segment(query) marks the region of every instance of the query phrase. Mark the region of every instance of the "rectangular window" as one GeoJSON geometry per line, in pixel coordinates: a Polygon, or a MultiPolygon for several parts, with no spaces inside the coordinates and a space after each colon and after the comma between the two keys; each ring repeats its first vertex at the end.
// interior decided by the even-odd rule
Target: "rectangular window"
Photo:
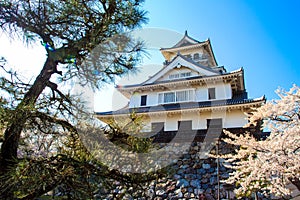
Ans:
{"type": "Polygon", "coordinates": [[[179,78],[179,74],[171,74],[170,76],[169,74],[169,79],[178,79],[179,78]]]}
{"type": "Polygon", "coordinates": [[[186,73],[181,73],[180,76],[181,78],[190,77],[191,76],[191,72],[184,72],[186,73]]]}
{"type": "Polygon", "coordinates": [[[181,91],[176,91],[172,92],[160,93],[158,95],[158,102],[159,104],[166,103],[173,103],[178,102],[193,101],[194,99],[194,91],[192,90],[185,90],[181,91]]]}
{"type": "Polygon", "coordinates": [[[169,79],[177,79],[181,78],[190,77],[191,76],[191,72],[181,72],[183,73],[171,74],[169,75],[169,79]]]}
{"type": "Polygon", "coordinates": [[[164,93],[164,103],[168,103],[175,102],[175,92],[167,92],[169,93],[164,93]]]}
{"type": "Polygon", "coordinates": [[[178,121],[178,130],[182,130],[185,131],[190,130],[188,131],[192,130],[192,121],[190,120],[188,121],[178,121]]]}
{"type": "Polygon", "coordinates": [[[216,97],[215,88],[208,88],[208,99],[212,100],[210,99],[216,99],[216,97]]]}
{"type": "Polygon", "coordinates": [[[193,90],[186,90],[184,91],[177,91],[176,94],[176,102],[190,101],[193,100],[193,90]]]}
{"type": "Polygon", "coordinates": [[[188,98],[188,91],[178,91],[180,92],[176,92],[176,102],[186,101],[188,98]]]}
{"type": "Polygon", "coordinates": [[[222,120],[221,118],[218,118],[214,119],[207,119],[207,126],[208,130],[210,128],[222,128],[222,120]]]}
{"type": "Polygon", "coordinates": [[[142,95],[141,97],[141,101],[140,105],[142,106],[146,106],[147,102],[147,95],[142,95]]]}

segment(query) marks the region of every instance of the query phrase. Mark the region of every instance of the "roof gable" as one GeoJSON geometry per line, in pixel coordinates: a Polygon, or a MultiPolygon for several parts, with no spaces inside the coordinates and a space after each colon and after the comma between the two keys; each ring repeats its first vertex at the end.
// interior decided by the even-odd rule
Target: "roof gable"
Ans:
{"type": "Polygon", "coordinates": [[[168,65],[164,67],[158,72],[154,75],[144,82],[141,84],[149,84],[154,83],[161,80],[166,76],[174,71],[178,70],[180,68],[189,69],[195,74],[192,76],[206,76],[217,75],[220,73],[217,71],[213,70],[209,67],[203,66],[195,62],[191,59],[189,59],[185,57],[180,54],[178,54],[168,65]]]}
{"type": "Polygon", "coordinates": [[[179,52],[184,55],[189,54],[201,53],[205,53],[209,56],[209,61],[208,65],[211,66],[216,66],[218,65],[214,54],[212,48],[211,44],[210,39],[201,42],[189,36],[186,30],[185,34],[181,40],[176,44],[172,47],[166,48],[161,48],[160,50],[165,59],[168,61],[172,60],[176,55],[178,51],[179,52]]]}
{"type": "Polygon", "coordinates": [[[185,34],[183,38],[176,44],[171,48],[175,48],[185,46],[196,44],[200,43],[200,42],[194,39],[189,36],[188,35],[186,30],[185,33],[185,34]]]}

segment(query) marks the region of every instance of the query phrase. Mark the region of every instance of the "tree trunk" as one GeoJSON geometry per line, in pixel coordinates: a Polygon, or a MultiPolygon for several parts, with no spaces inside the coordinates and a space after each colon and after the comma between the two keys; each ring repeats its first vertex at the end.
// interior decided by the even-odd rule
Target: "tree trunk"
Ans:
{"type": "Polygon", "coordinates": [[[51,77],[51,75],[57,72],[56,67],[57,63],[48,57],[40,73],[31,87],[25,95],[23,99],[17,107],[15,111],[14,117],[4,133],[4,139],[3,143],[1,147],[1,167],[0,176],[6,173],[11,169],[13,169],[15,164],[17,160],[17,152],[21,133],[26,123],[27,119],[30,115],[30,109],[35,103],[41,93],[42,93],[51,77]]]}

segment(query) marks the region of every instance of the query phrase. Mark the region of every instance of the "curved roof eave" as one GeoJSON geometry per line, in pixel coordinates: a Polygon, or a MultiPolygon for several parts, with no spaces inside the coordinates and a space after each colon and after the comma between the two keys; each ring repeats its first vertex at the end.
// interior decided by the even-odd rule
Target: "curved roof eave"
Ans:
{"type": "Polygon", "coordinates": [[[102,118],[100,117],[122,116],[130,114],[131,112],[135,112],[137,114],[156,114],[154,113],[161,114],[171,112],[177,112],[181,113],[183,111],[203,111],[217,109],[240,109],[240,107],[251,108],[259,106],[261,106],[266,100],[264,96],[262,96],[262,97],[254,99],[250,99],[238,100],[232,99],[212,101],[198,102],[194,102],[180,103],[160,105],[156,106],[157,108],[156,110],[154,106],[150,107],[144,107],[136,108],[121,110],[105,112],[101,112],[95,113],[96,116],[102,118]]]}
{"type": "Polygon", "coordinates": [[[203,45],[207,44],[207,41],[202,41],[204,42],[201,42],[185,46],[174,47],[164,48],[160,48],[160,51],[163,52],[174,52],[185,49],[189,49],[203,46],[203,45]]]}
{"type": "Polygon", "coordinates": [[[187,43],[194,44],[199,43],[201,42],[193,38],[188,35],[187,30],[186,30],[184,35],[182,39],[173,46],[172,48],[180,47],[181,45],[186,46],[184,45],[187,43]],[[185,43],[185,40],[187,42],[185,43]]]}
{"type": "Polygon", "coordinates": [[[151,83],[146,84],[145,82],[139,84],[131,85],[127,85],[121,86],[117,85],[117,88],[121,90],[126,90],[137,89],[141,87],[145,87],[153,85],[171,84],[179,82],[184,82],[198,79],[200,80],[204,80],[212,78],[217,78],[221,79],[231,75],[237,74],[237,75],[241,73],[242,75],[243,73],[243,69],[241,68],[237,70],[224,74],[220,74],[208,76],[191,77],[186,79],[177,79],[170,81],[171,80],[166,81],[162,82],[164,81],[159,82],[151,83]]]}
{"type": "Polygon", "coordinates": [[[215,56],[215,54],[214,54],[210,39],[209,37],[207,40],[209,49],[212,55],[212,57],[216,66],[218,66],[215,56]]]}

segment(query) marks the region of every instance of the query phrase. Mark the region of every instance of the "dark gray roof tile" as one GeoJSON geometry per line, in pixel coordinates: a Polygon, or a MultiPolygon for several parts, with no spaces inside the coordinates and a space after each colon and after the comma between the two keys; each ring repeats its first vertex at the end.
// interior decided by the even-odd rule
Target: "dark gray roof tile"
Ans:
{"type": "Polygon", "coordinates": [[[175,103],[169,104],[165,104],[154,106],[143,107],[135,108],[131,108],[123,109],[115,111],[101,112],[97,112],[94,114],[101,116],[105,115],[109,115],[128,114],[133,112],[138,113],[146,113],[164,111],[181,110],[197,108],[214,107],[218,106],[235,105],[251,103],[256,102],[260,102],[258,101],[264,100],[264,98],[262,99],[233,99],[219,100],[211,101],[195,102],[175,103]]]}

